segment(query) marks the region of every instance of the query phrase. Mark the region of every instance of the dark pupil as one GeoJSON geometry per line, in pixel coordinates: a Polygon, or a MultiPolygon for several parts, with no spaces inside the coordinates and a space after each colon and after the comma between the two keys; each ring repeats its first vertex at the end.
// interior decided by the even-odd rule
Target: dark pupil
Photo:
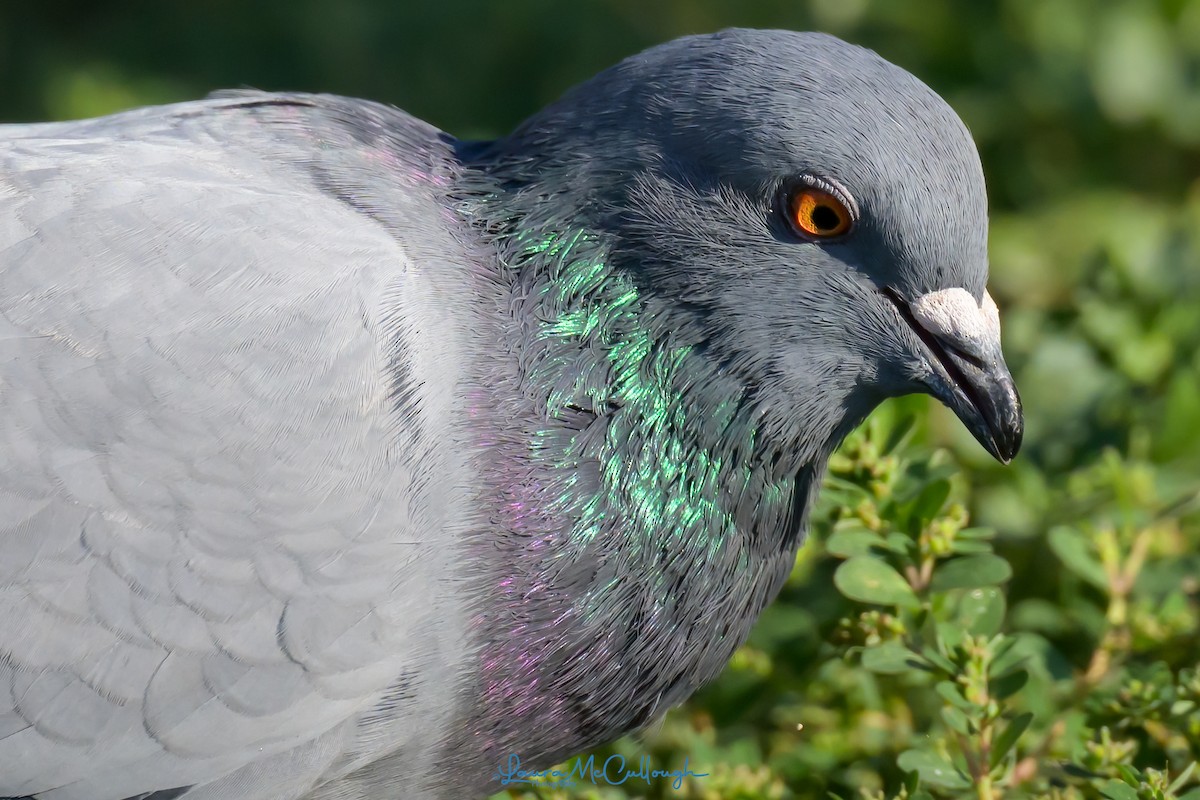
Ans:
{"type": "Polygon", "coordinates": [[[811,218],[814,225],[817,229],[824,231],[836,229],[840,223],[840,218],[837,212],[829,205],[818,205],[812,212],[811,218]]]}

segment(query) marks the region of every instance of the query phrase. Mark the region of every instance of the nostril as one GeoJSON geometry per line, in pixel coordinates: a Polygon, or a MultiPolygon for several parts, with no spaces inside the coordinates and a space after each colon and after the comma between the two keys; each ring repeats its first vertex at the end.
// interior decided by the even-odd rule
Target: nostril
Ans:
{"type": "Polygon", "coordinates": [[[880,290],[897,308],[905,320],[929,346],[936,341],[937,347],[932,349],[948,352],[970,365],[982,371],[985,367],[985,359],[980,341],[973,337],[967,336],[949,335],[943,330],[935,330],[922,322],[912,305],[900,292],[891,287],[884,287],[880,290]]]}
{"type": "Polygon", "coordinates": [[[946,339],[942,337],[937,337],[944,348],[951,352],[964,361],[978,369],[983,370],[985,366],[984,358],[977,354],[978,348],[974,346],[974,342],[966,341],[959,342],[946,339]],[[971,350],[965,349],[964,345],[972,348],[971,350]]]}

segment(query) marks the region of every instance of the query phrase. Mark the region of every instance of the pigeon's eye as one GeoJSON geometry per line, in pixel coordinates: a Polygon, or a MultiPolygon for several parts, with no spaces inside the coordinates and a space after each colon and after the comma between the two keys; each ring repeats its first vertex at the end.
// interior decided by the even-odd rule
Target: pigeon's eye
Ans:
{"type": "Polygon", "coordinates": [[[847,233],[853,225],[854,217],[847,205],[835,193],[810,185],[799,185],[791,191],[787,204],[789,221],[801,236],[811,239],[829,239],[839,237],[847,233]]]}

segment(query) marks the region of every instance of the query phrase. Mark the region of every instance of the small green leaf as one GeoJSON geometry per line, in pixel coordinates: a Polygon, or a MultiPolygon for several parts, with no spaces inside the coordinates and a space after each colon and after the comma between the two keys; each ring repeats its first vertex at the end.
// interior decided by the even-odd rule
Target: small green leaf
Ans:
{"type": "Polygon", "coordinates": [[[1049,532],[1048,541],[1052,550],[1069,570],[1098,588],[1107,590],[1109,582],[1102,566],[1090,553],[1088,543],[1083,533],[1076,529],[1065,526],[1057,526],[1049,532]]]}
{"type": "Polygon", "coordinates": [[[979,540],[989,540],[994,538],[995,532],[992,528],[984,527],[968,527],[958,531],[954,537],[958,540],[966,539],[979,540]]]}
{"type": "Polygon", "coordinates": [[[1008,580],[1012,574],[1011,565],[1002,557],[992,554],[981,554],[956,558],[942,564],[935,570],[931,584],[932,591],[943,591],[959,588],[974,588],[995,585],[1008,580]]]}
{"type": "Polygon", "coordinates": [[[1191,712],[1196,706],[1195,701],[1189,700],[1177,700],[1170,706],[1170,714],[1173,716],[1183,716],[1191,712]]]}
{"type": "MultiPolygon", "coordinates": [[[[948,460],[937,463],[926,461],[918,460],[910,463],[906,471],[906,477],[925,483],[949,478],[960,472],[954,462],[948,460]]],[[[908,494],[909,499],[918,493],[915,489],[908,494]]]]}
{"type": "Polygon", "coordinates": [[[909,750],[900,754],[896,762],[902,770],[916,772],[924,783],[946,789],[965,789],[971,786],[969,779],[943,758],[932,753],[916,750],[909,750]]]}
{"type": "Polygon", "coordinates": [[[961,539],[956,537],[950,544],[950,548],[951,552],[957,555],[966,555],[989,554],[993,552],[993,547],[990,542],[967,539],[961,539]]]}
{"type": "Polygon", "coordinates": [[[956,666],[952,661],[932,647],[925,646],[920,653],[932,664],[947,673],[952,674],[957,674],[958,670],[956,666]]]}
{"type": "Polygon", "coordinates": [[[994,739],[990,759],[990,767],[994,769],[1017,744],[1020,738],[1028,728],[1033,718],[1032,713],[1027,712],[1019,715],[1009,722],[1002,732],[994,739]]]}
{"type": "MultiPolygon", "coordinates": [[[[1198,762],[1193,761],[1173,780],[1167,789],[1171,793],[1176,793],[1188,783],[1192,774],[1196,769],[1198,762]]],[[[1200,791],[1199,786],[1196,791],[1200,791]]]]}
{"type": "Polygon", "coordinates": [[[915,667],[919,666],[922,659],[902,644],[895,641],[889,641],[876,646],[864,649],[862,653],[862,663],[864,668],[879,674],[901,674],[915,667]]]}
{"type": "Polygon", "coordinates": [[[902,556],[909,555],[915,551],[915,542],[909,537],[901,533],[895,532],[890,532],[885,538],[885,544],[888,549],[902,556]]]}
{"type": "Polygon", "coordinates": [[[935,624],[935,628],[942,652],[953,652],[961,646],[963,642],[964,632],[957,622],[939,622],[935,624]]]}
{"type": "Polygon", "coordinates": [[[920,777],[918,772],[904,772],[904,785],[910,796],[920,788],[920,777]]]}
{"type": "Polygon", "coordinates": [[[949,681],[942,681],[935,685],[935,690],[939,696],[956,707],[968,713],[977,714],[980,710],[977,705],[969,701],[963,696],[959,687],[956,683],[949,681]]]}
{"type": "Polygon", "coordinates": [[[1014,635],[1001,637],[992,643],[992,652],[991,661],[988,667],[988,674],[993,680],[1006,674],[1029,659],[1029,650],[1032,645],[1028,636],[1014,635]]]}
{"type": "Polygon", "coordinates": [[[1132,787],[1138,787],[1142,782],[1142,777],[1138,772],[1128,765],[1124,764],[1116,764],[1114,767],[1126,784],[1132,787]]]}
{"type": "Polygon", "coordinates": [[[907,443],[914,428],[916,420],[916,415],[909,414],[904,417],[895,424],[889,434],[883,448],[883,453],[888,454],[907,443]]]}
{"type": "Polygon", "coordinates": [[[947,726],[956,732],[964,736],[973,736],[977,732],[974,726],[963,711],[957,708],[950,706],[946,706],[941,709],[941,715],[947,726]]]}
{"type": "Polygon", "coordinates": [[[1073,777],[1087,779],[1095,779],[1103,777],[1103,776],[1084,767],[1078,764],[1068,762],[1062,764],[1061,768],[1064,773],[1073,777]]]}
{"type": "Polygon", "coordinates": [[[1011,696],[1024,687],[1030,675],[1025,669],[1019,669],[992,680],[989,686],[990,693],[996,700],[1004,700],[1011,696]]]}
{"type": "Polygon", "coordinates": [[[873,500],[871,493],[864,487],[858,484],[838,477],[833,474],[826,478],[821,497],[823,501],[836,497],[841,498],[838,503],[851,507],[864,500],[873,500]]]}
{"type": "Polygon", "coordinates": [[[1006,616],[1006,600],[1004,594],[996,587],[986,587],[969,590],[960,600],[957,611],[957,623],[967,632],[976,636],[991,637],[999,632],[1006,616]]]}
{"type": "Polygon", "coordinates": [[[896,570],[881,559],[870,556],[860,555],[851,558],[840,565],[834,575],[834,582],[838,589],[848,598],[862,602],[884,605],[916,605],[916,598],[911,587],[896,570]]]}
{"type": "Polygon", "coordinates": [[[871,548],[882,544],[881,536],[865,528],[847,528],[834,531],[825,544],[826,551],[835,556],[846,558],[869,554],[871,548]]]}
{"type": "Polygon", "coordinates": [[[949,481],[944,479],[934,481],[925,486],[912,505],[911,514],[913,518],[923,524],[936,518],[950,495],[951,485],[949,481]]]}
{"type": "Polygon", "coordinates": [[[1110,780],[1100,788],[1101,795],[1109,800],[1138,800],[1138,794],[1137,790],[1126,784],[1115,780],[1110,780]]]}

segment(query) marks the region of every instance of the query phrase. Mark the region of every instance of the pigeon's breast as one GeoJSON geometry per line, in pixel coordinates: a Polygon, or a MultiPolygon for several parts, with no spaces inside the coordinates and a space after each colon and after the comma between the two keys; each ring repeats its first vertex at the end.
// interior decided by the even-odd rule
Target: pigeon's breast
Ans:
{"type": "Polygon", "coordinates": [[[488,603],[476,621],[481,650],[479,689],[481,702],[465,722],[474,742],[485,741],[484,754],[492,770],[511,754],[540,767],[650,723],[717,675],[747,636],[759,613],[778,591],[792,566],[811,486],[811,470],[772,483],[752,470],[731,476],[730,465],[677,448],[633,447],[618,460],[609,460],[606,447],[616,441],[610,427],[622,421],[600,416],[581,429],[578,418],[557,431],[536,434],[543,453],[558,450],[559,458],[550,469],[530,465],[527,448],[512,453],[502,469],[509,479],[498,498],[488,603]]]}

